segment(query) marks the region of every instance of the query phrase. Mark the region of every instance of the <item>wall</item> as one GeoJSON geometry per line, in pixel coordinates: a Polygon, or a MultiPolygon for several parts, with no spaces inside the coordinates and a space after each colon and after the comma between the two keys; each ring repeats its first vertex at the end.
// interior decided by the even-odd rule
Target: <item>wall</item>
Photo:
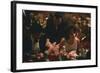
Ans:
{"type": "MultiPolygon", "coordinates": [[[[10,70],[10,52],[11,54],[10,49],[10,28],[11,30],[10,25],[10,1],[12,0],[0,0],[0,73],[11,73],[10,70]]],[[[100,6],[100,0],[28,0],[31,1],[36,1],[45,2],[58,3],[77,4],[92,5],[98,5],[99,8],[100,6]]],[[[100,67],[96,67],[97,68],[86,68],[82,69],[84,68],[78,69],[72,69],[58,70],[47,71],[43,71],[33,72],[36,73],[54,73],[52,72],[57,73],[93,73],[91,72],[96,73],[94,72],[99,73],[100,71],[100,67]]],[[[100,54],[100,50],[97,51],[99,51],[98,54],[99,56],[100,54]]],[[[26,72],[29,73],[34,73],[32,72],[26,72]]],[[[98,29],[100,26],[100,25],[98,25],[98,29]]],[[[100,34],[97,36],[100,37],[100,34]]],[[[100,19],[98,16],[98,20],[100,19]]],[[[100,9],[99,12],[97,13],[100,13],[100,9]]],[[[99,17],[100,15],[100,14],[98,15],[99,17]]],[[[100,30],[100,29],[98,30],[99,32],[100,30]]],[[[100,38],[98,39],[99,41],[100,39],[100,38]]],[[[100,41],[98,42],[99,44],[100,42],[100,41]]],[[[98,24],[100,23],[99,21],[98,24]]],[[[100,66],[100,64],[98,65],[100,66]]],[[[100,58],[99,59],[100,61],[100,58]]]]}

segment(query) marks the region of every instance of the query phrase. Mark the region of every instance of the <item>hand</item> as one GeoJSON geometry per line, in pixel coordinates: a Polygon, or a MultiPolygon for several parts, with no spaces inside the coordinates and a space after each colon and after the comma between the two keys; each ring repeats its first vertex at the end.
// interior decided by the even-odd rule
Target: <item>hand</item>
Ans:
{"type": "Polygon", "coordinates": [[[77,55],[78,56],[75,50],[74,50],[70,52],[69,52],[67,56],[67,58],[71,59],[73,59],[71,60],[76,59],[77,55]]]}

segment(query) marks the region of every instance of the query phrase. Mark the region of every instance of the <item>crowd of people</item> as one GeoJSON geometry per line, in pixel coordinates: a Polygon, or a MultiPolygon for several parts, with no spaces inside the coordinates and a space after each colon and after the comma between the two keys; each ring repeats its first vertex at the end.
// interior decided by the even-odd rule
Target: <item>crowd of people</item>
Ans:
{"type": "Polygon", "coordinates": [[[23,10],[23,62],[37,62],[56,61],[60,61],[75,60],[79,60],[90,59],[91,57],[91,35],[91,17],[89,13],[70,13],[64,12],[66,13],[60,12],[47,12],[29,11],[25,10],[24,12],[23,10]]]}

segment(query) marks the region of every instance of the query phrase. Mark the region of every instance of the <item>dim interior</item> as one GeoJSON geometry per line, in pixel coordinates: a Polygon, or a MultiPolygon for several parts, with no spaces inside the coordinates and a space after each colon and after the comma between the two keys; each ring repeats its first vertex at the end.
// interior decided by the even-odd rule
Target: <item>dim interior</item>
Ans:
{"type": "Polygon", "coordinates": [[[38,11],[26,10],[22,10],[23,29],[23,62],[40,62],[57,61],[63,61],[78,60],[82,60],[91,59],[91,14],[89,13],[84,13],[66,12],[61,12],[43,11],[38,11]]]}

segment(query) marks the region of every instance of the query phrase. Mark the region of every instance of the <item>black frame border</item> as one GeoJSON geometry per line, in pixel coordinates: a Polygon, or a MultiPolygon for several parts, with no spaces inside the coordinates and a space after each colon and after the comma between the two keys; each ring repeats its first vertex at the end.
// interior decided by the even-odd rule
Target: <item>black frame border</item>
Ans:
{"type": "Polygon", "coordinates": [[[35,2],[21,1],[11,1],[11,71],[14,72],[21,72],[25,71],[23,72],[28,71],[36,71],[51,70],[66,69],[81,68],[87,68],[94,67],[98,67],[98,6],[83,5],[79,5],[69,4],[64,4],[50,3],[39,2],[35,2]],[[16,59],[16,31],[17,33],[16,28],[16,5],[19,4],[32,4],[41,5],[45,5],[60,6],[75,7],[91,8],[95,8],[96,10],[96,65],[90,65],[84,66],[80,66],[66,67],[61,67],[47,68],[33,69],[29,69],[17,70],[16,67],[16,62],[17,64],[16,59]]]}

